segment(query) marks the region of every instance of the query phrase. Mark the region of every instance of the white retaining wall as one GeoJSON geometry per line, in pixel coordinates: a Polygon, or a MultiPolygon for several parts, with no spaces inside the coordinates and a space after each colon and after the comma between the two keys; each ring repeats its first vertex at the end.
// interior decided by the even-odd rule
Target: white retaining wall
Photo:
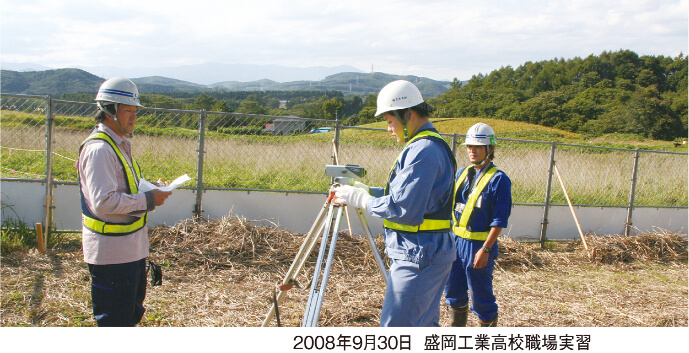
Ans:
{"type": "MultiPolygon", "coordinates": [[[[233,191],[206,191],[203,195],[203,213],[206,218],[219,219],[226,216],[243,217],[252,223],[270,226],[274,224],[281,228],[297,233],[304,233],[309,230],[325,201],[325,195],[309,194],[233,191]]],[[[44,217],[45,183],[2,182],[0,189],[2,196],[2,220],[9,218],[18,218],[30,226],[38,222],[42,223],[44,217]]],[[[688,226],[688,209],[636,208],[633,212],[633,234],[662,230],[686,234],[688,226]]],[[[627,215],[626,208],[576,207],[575,211],[584,233],[593,233],[601,235],[623,234],[627,215]]],[[[54,190],[54,223],[58,230],[81,230],[81,214],[78,185],[57,185],[54,190]]],[[[163,205],[149,215],[150,225],[173,225],[181,220],[192,218],[196,196],[192,190],[176,190],[163,205]]],[[[502,234],[520,240],[539,240],[543,211],[543,206],[514,206],[508,227],[502,234]]],[[[569,206],[550,206],[547,239],[562,240],[580,238],[577,228],[569,206]]],[[[367,214],[367,219],[373,235],[382,233],[382,220],[367,214]]],[[[355,234],[363,233],[355,212],[350,212],[351,225],[355,234]]],[[[347,228],[346,218],[342,220],[341,229],[347,228]]]]}

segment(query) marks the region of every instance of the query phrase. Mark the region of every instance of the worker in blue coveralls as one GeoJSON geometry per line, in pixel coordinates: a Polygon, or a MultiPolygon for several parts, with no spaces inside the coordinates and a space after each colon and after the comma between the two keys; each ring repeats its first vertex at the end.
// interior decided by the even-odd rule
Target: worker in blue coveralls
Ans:
{"type": "Polygon", "coordinates": [[[512,207],[511,182],[507,175],[496,167],[492,162],[495,156],[496,138],[493,129],[487,124],[477,123],[468,130],[464,143],[471,165],[459,170],[455,181],[453,225],[458,256],[453,265],[450,277],[445,288],[446,301],[450,309],[450,327],[466,327],[469,307],[469,293],[471,297],[471,309],[478,317],[480,326],[493,327],[498,325],[498,307],[493,291],[493,271],[498,252],[497,240],[501,230],[507,226],[512,207]]]}
{"type": "Polygon", "coordinates": [[[424,101],[418,87],[407,81],[400,80],[389,83],[378,94],[376,116],[383,115],[392,136],[405,145],[390,172],[386,188],[369,187],[357,181],[354,186],[339,186],[335,188],[336,202],[367,210],[371,215],[383,218],[386,253],[391,260],[385,296],[382,309],[380,327],[398,327],[439,326],[440,301],[456,255],[454,240],[451,231],[452,187],[456,165],[453,153],[429,120],[430,106],[424,101]]]}

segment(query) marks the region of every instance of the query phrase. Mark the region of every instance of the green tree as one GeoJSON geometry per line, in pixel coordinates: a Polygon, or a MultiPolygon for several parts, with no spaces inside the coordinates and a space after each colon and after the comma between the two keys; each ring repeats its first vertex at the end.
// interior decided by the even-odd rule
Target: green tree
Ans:
{"type": "Polygon", "coordinates": [[[269,110],[265,107],[261,106],[258,102],[251,100],[243,100],[240,104],[236,111],[236,112],[241,113],[247,114],[266,115],[269,110]]]}
{"type": "Polygon", "coordinates": [[[330,120],[334,120],[337,112],[342,109],[343,103],[337,98],[333,98],[322,103],[322,107],[324,118],[330,120]]]}
{"type": "Polygon", "coordinates": [[[567,114],[562,108],[565,102],[563,95],[555,91],[542,92],[542,93],[518,106],[510,115],[510,120],[521,121],[552,127],[567,120],[567,114]]]}
{"type": "Polygon", "coordinates": [[[359,119],[359,124],[366,124],[375,122],[380,120],[380,118],[379,118],[374,115],[376,111],[376,108],[372,107],[364,107],[359,113],[358,115],[359,119]]]}
{"type": "Polygon", "coordinates": [[[167,96],[160,94],[142,94],[140,97],[140,103],[146,107],[158,108],[173,109],[184,109],[184,103],[177,99],[167,96]]]}
{"type": "Polygon", "coordinates": [[[375,108],[377,104],[377,99],[378,95],[376,94],[370,94],[365,98],[364,103],[364,107],[373,107],[375,108]]]}
{"type": "Polygon", "coordinates": [[[216,99],[211,96],[204,93],[201,93],[194,101],[193,105],[193,109],[201,110],[204,109],[208,111],[212,111],[213,105],[215,104],[216,100],[216,99]]]}
{"type": "Polygon", "coordinates": [[[662,100],[657,90],[653,86],[633,93],[628,101],[624,104],[611,105],[608,110],[601,114],[599,119],[588,121],[581,130],[591,135],[598,135],[618,132],[623,133],[637,134],[648,138],[660,140],[672,140],[678,136],[678,131],[687,131],[682,122],[672,109],[669,102],[662,100]]]}
{"type": "Polygon", "coordinates": [[[658,91],[653,86],[634,94],[624,113],[622,115],[627,123],[625,128],[631,132],[639,133],[647,137],[658,140],[672,140],[677,136],[677,132],[682,130],[682,124],[679,118],[673,111],[669,103],[661,99],[658,91]]]}
{"type": "Polygon", "coordinates": [[[342,116],[348,116],[357,115],[360,110],[364,107],[364,102],[360,96],[356,95],[349,98],[349,99],[345,98],[343,101],[342,116]]]}
{"type": "Polygon", "coordinates": [[[225,101],[219,100],[218,100],[212,105],[214,106],[210,109],[213,111],[218,112],[231,112],[231,110],[230,108],[225,101]]]}
{"type": "Polygon", "coordinates": [[[322,107],[323,107],[322,102],[306,102],[308,103],[303,103],[295,105],[290,111],[293,115],[304,118],[315,119],[321,119],[323,114],[322,107]]]}
{"type": "MultiPolygon", "coordinates": [[[[95,94],[87,93],[66,93],[61,95],[60,99],[69,101],[84,102],[93,103],[95,96],[95,94]]],[[[6,78],[5,75],[5,71],[3,71],[3,77],[2,75],[3,82],[6,78]]],[[[5,82],[4,82],[2,87],[4,91],[5,88],[5,82]]],[[[142,102],[143,100],[143,94],[142,96],[142,102]]]]}

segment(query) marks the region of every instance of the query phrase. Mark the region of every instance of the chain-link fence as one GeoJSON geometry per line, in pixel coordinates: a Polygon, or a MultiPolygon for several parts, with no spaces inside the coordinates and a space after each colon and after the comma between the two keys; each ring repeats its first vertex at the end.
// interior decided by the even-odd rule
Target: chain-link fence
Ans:
{"type": "MultiPolygon", "coordinates": [[[[173,179],[182,174],[187,174],[195,180],[185,188],[197,190],[196,213],[202,213],[202,190],[237,190],[286,191],[300,193],[325,193],[332,181],[323,173],[326,164],[358,164],[367,169],[367,175],[361,181],[370,185],[384,186],[391,166],[401,149],[385,129],[342,126],[337,121],[298,118],[291,116],[273,116],[150,108],[142,108],[139,112],[133,139],[133,151],[147,179],[173,179]]],[[[631,210],[637,207],[687,207],[687,153],[665,152],[584,146],[545,142],[499,139],[495,162],[512,180],[513,202],[517,205],[564,205],[567,201],[554,171],[555,167],[566,184],[568,194],[575,206],[625,207],[631,210]]],[[[94,127],[95,104],[57,100],[45,96],[1,95],[1,181],[35,181],[47,184],[46,193],[50,193],[54,184],[77,184],[77,174],[75,166],[80,145],[94,127]]],[[[454,149],[459,166],[470,164],[460,145],[464,134],[442,134],[454,149]]]]}

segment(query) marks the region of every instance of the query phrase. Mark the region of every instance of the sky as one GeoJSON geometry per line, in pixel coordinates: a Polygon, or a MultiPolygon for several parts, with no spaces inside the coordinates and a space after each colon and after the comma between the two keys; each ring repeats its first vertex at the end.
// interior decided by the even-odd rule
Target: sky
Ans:
{"type": "Polygon", "coordinates": [[[279,0],[116,0],[0,0],[0,61],[4,63],[32,63],[54,68],[77,67],[164,67],[208,63],[241,64],[267,64],[294,67],[350,65],[366,72],[372,71],[400,75],[414,75],[439,80],[463,80],[507,66],[517,67],[525,62],[599,55],[605,51],[631,50],[639,55],[668,56],[687,55],[689,0],[418,0],[350,0],[346,1],[318,0],[283,1],[279,0]]]}

